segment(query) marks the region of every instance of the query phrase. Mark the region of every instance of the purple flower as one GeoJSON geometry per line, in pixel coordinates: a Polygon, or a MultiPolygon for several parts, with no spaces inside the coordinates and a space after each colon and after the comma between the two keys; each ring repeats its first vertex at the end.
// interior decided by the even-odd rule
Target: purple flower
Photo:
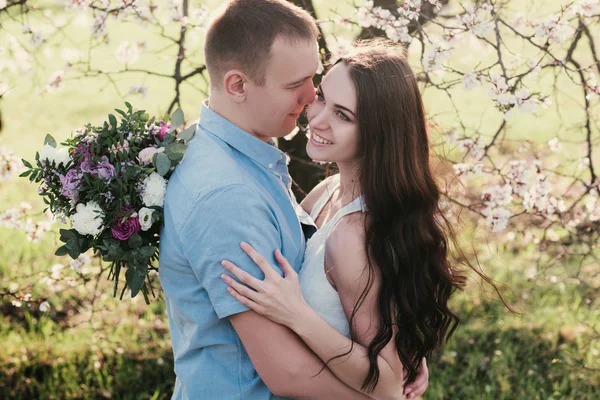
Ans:
{"type": "Polygon", "coordinates": [[[104,156],[102,156],[101,161],[101,163],[96,166],[96,171],[99,176],[104,179],[107,180],[115,176],[116,176],[116,172],[115,167],[111,164],[109,162],[108,157],[104,156]]]}
{"type": "Polygon", "coordinates": [[[74,203],[77,201],[79,193],[79,188],[80,182],[82,175],[77,169],[70,169],[66,175],[59,175],[60,180],[61,184],[61,194],[69,198],[74,203]]]}
{"type": "Polygon", "coordinates": [[[137,214],[127,206],[124,209],[126,218],[120,217],[115,218],[114,224],[111,228],[111,232],[114,237],[122,241],[128,240],[131,235],[141,230],[141,226],[137,214]]]}

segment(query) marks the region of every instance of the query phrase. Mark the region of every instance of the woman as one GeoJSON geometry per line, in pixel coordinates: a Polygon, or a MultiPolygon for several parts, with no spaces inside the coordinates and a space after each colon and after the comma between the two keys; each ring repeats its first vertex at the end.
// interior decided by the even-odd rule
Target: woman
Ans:
{"type": "Polygon", "coordinates": [[[245,285],[224,274],[223,278],[231,295],[255,311],[295,331],[326,364],[338,378],[351,387],[377,399],[401,398],[405,376],[407,382],[413,381],[425,357],[451,336],[459,319],[446,305],[455,288],[461,288],[466,278],[449,263],[449,246],[454,237],[438,207],[440,192],[431,172],[425,114],[416,79],[406,59],[380,41],[360,45],[355,52],[340,59],[326,75],[308,112],[310,136],[306,151],[313,160],[336,162],[340,174],[331,176],[314,188],[301,204],[311,215],[320,229],[308,242],[304,263],[298,276],[278,250],[275,255],[284,272],[284,279],[248,244],[241,245],[265,273],[265,281],[253,278],[226,260],[222,265],[245,285]]]}

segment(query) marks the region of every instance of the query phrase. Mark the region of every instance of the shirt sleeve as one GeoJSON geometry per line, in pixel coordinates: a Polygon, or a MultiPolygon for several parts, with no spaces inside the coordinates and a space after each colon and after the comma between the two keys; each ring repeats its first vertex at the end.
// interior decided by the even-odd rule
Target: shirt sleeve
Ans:
{"type": "Polygon", "coordinates": [[[227,284],[219,277],[224,273],[229,273],[221,266],[221,261],[226,259],[260,280],[264,279],[264,275],[259,267],[240,249],[240,244],[243,240],[251,245],[264,256],[279,274],[284,275],[274,257],[274,250],[282,246],[278,222],[275,215],[266,202],[255,192],[242,184],[233,184],[213,191],[199,198],[193,205],[193,211],[180,232],[185,254],[200,284],[206,291],[218,317],[225,318],[231,315],[249,310],[249,308],[241,304],[227,292],[227,284]]]}

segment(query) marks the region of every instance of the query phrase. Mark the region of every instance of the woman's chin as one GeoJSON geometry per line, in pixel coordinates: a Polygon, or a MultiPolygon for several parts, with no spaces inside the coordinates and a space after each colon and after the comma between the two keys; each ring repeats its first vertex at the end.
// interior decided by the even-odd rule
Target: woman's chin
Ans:
{"type": "Polygon", "coordinates": [[[314,161],[317,162],[332,162],[322,154],[320,154],[321,152],[313,146],[311,146],[310,142],[309,142],[306,147],[306,151],[309,158],[314,161]]]}

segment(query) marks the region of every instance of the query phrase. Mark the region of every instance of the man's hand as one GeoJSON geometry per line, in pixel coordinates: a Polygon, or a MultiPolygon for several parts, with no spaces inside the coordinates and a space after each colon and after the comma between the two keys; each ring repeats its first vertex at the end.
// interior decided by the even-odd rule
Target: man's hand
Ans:
{"type": "Polygon", "coordinates": [[[404,393],[408,399],[418,398],[418,397],[422,396],[428,387],[428,383],[429,375],[426,360],[427,359],[423,358],[419,371],[418,375],[415,380],[415,381],[409,384],[404,387],[404,393]]]}

